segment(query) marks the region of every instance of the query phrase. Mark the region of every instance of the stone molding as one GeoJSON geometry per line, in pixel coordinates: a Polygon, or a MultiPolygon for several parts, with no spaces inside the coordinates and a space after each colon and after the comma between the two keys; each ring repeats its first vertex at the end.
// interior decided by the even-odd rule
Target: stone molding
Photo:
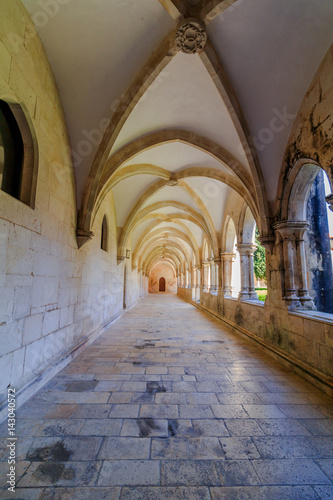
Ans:
{"type": "Polygon", "coordinates": [[[94,233],[91,231],[87,231],[83,229],[77,229],[76,233],[77,241],[78,248],[80,249],[86,242],[90,240],[94,237],[94,233]]]}

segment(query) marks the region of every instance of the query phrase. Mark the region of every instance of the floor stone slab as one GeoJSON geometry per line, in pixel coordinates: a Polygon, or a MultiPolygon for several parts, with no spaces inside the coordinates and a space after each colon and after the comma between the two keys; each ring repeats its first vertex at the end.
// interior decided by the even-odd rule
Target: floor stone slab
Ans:
{"type": "Polygon", "coordinates": [[[208,487],[148,487],[146,488],[123,488],[121,494],[120,500],[211,500],[211,498],[208,487]]]}
{"type": "Polygon", "coordinates": [[[170,461],[164,461],[161,465],[161,484],[168,486],[180,486],[184,485],[189,486],[205,486],[219,485],[220,483],[216,470],[212,461],[204,460],[174,460],[170,461]]]}
{"type": "Polygon", "coordinates": [[[215,488],[211,488],[211,496],[212,500],[288,500],[319,500],[317,495],[313,489],[309,486],[297,487],[284,486],[280,487],[274,486],[262,486],[260,487],[237,487],[215,488]]]}
{"type": "Polygon", "coordinates": [[[221,485],[228,486],[236,486],[257,485],[261,483],[250,461],[248,460],[226,460],[222,461],[215,462],[215,466],[221,482],[221,485]]]}
{"type": "Polygon", "coordinates": [[[287,485],[316,484],[330,484],[330,480],[328,478],[316,464],[313,460],[307,459],[288,459],[284,460],[261,460],[252,462],[255,469],[263,485],[264,484],[287,485]]]}
{"type": "Polygon", "coordinates": [[[159,461],[139,460],[118,460],[116,461],[104,461],[99,477],[98,484],[102,486],[114,486],[118,485],[125,486],[133,485],[137,486],[154,485],[160,485],[160,465],[159,461]]]}
{"type": "Polygon", "coordinates": [[[150,446],[150,439],[138,439],[130,437],[110,437],[106,438],[102,445],[101,449],[98,455],[98,459],[104,459],[108,460],[117,459],[122,460],[141,459],[145,459],[149,458],[150,446]]]}

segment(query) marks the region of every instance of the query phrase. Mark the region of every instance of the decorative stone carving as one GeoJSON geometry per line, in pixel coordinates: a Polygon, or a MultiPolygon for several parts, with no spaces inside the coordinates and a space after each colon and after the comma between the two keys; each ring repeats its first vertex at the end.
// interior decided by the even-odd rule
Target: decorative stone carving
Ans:
{"type": "Polygon", "coordinates": [[[189,18],[185,19],[178,29],[176,35],[176,40],[175,45],[177,49],[185,53],[190,54],[194,54],[203,50],[207,39],[204,22],[193,18],[189,18]]]}
{"type": "Polygon", "coordinates": [[[178,182],[174,174],[171,174],[168,182],[167,183],[168,186],[177,186],[178,184],[178,182]]]}
{"type": "Polygon", "coordinates": [[[78,248],[80,249],[85,243],[93,238],[94,234],[92,231],[88,231],[79,229],[78,228],[76,232],[78,248]]]}
{"type": "Polygon", "coordinates": [[[258,238],[262,246],[264,246],[265,250],[269,252],[272,255],[276,240],[275,236],[261,236],[258,238]]]}

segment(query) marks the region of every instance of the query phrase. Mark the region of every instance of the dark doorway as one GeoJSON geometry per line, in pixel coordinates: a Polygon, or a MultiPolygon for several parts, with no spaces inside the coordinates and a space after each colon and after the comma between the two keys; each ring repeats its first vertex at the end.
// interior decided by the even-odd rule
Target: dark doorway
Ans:
{"type": "Polygon", "coordinates": [[[165,278],[163,277],[162,276],[159,280],[159,291],[161,292],[165,292],[165,278]]]}

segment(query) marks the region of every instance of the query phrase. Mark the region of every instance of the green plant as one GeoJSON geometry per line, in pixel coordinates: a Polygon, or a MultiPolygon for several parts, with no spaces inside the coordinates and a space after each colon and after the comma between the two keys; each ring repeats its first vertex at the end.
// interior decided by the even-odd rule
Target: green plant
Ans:
{"type": "Polygon", "coordinates": [[[255,241],[257,247],[254,253],[254,273],[257,279],[262,280],[262,279],[266,280],[266,262],[265,249],[261,244],[258,238],[260,236],[258,228],[256,226],[255,241]]]}

